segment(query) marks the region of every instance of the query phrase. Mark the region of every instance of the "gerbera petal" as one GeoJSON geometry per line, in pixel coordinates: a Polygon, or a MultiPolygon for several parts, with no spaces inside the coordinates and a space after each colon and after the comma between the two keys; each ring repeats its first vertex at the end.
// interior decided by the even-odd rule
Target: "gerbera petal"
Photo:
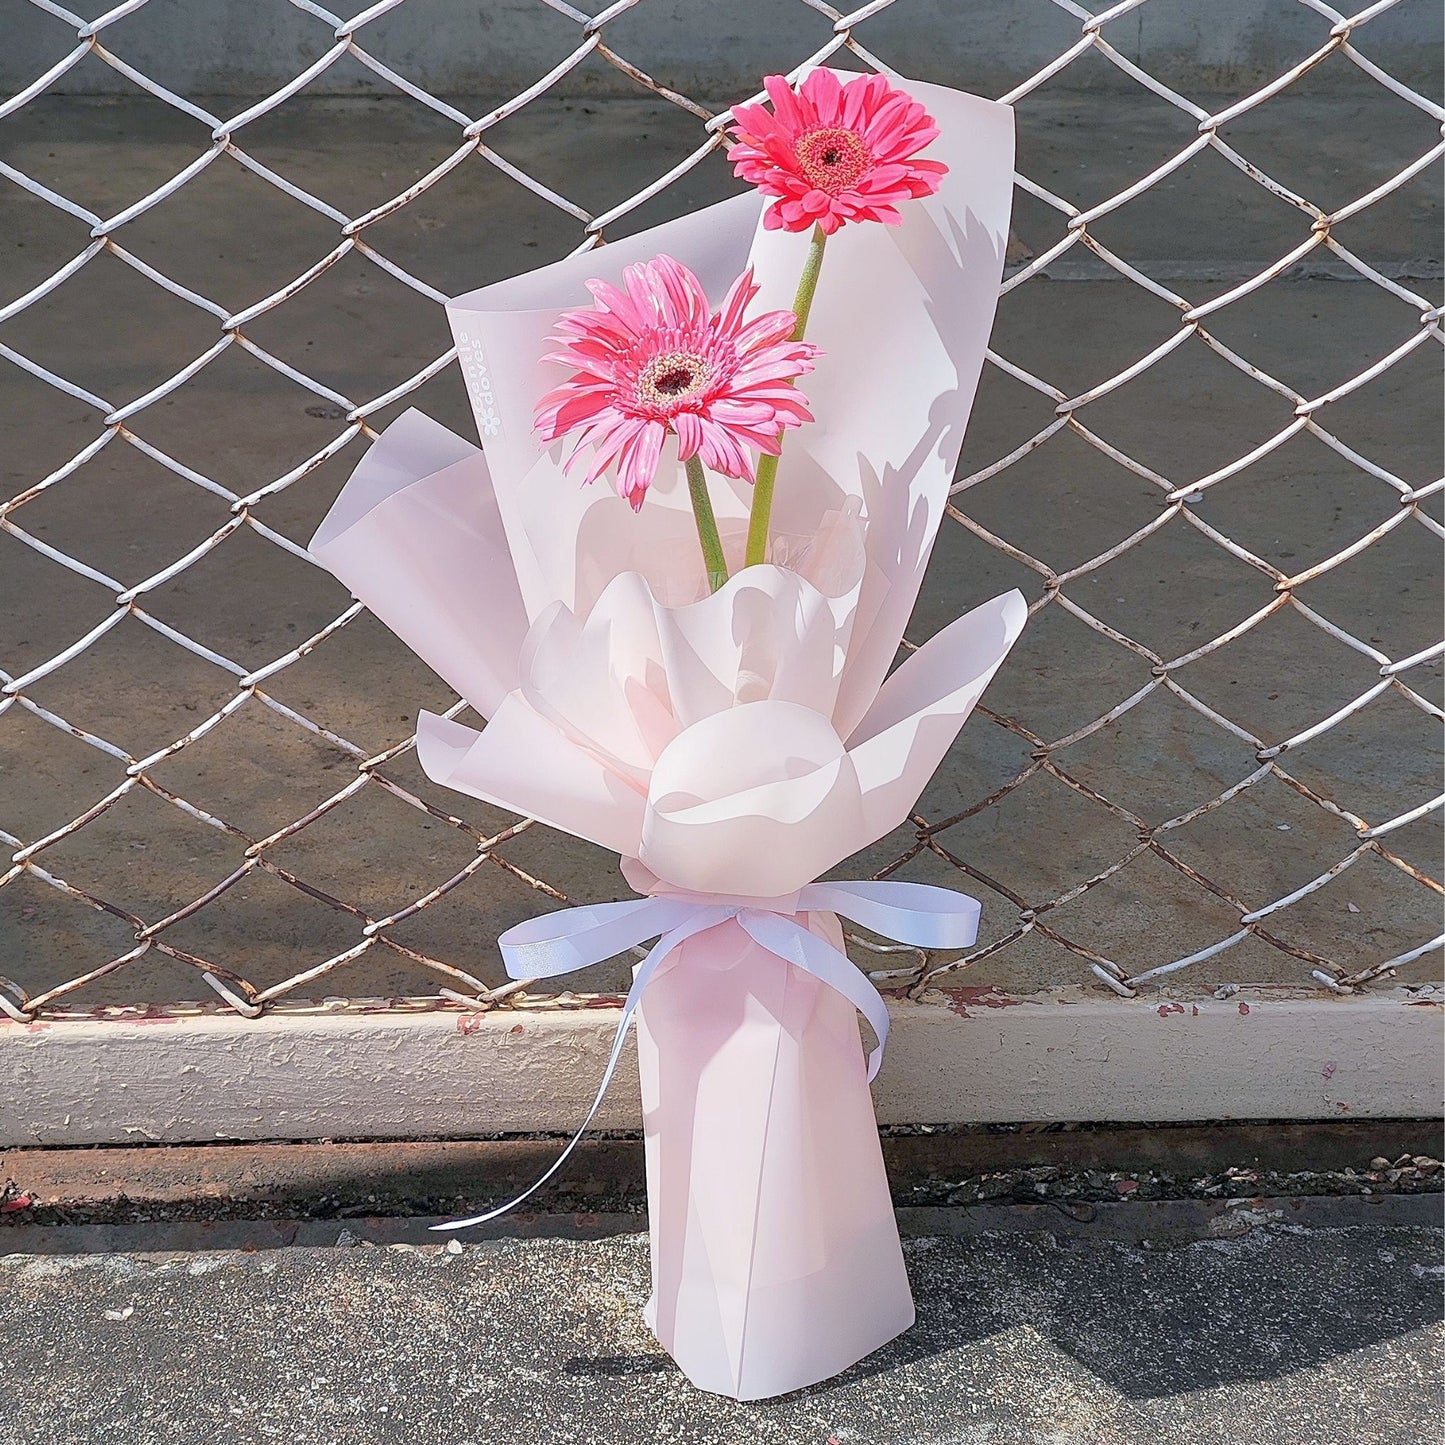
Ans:
{"type": "Polygon", "coordinates": [[[919,129],[904,129],[880,142],[877,147],[877,153],[882,161],[912,161],[917,152],[937,138],[939,132],[937,126],[929,125],[919,129]]]}
{"type": "Polygon", "coordinates": [[[801,96],[814,107],[818,125],[833,126],[842,122],[842,100],[843,86],[834,72],[821,66],[809,73],[799,88],[801,96]]]}
{"type": "Polygon", "coordinates": [[[703,435],[698,416],[690,412],[680,412],[672,419],[678,442],[678,454],[680,460],[687,461],[697,453],[702,444],[703,435]]]}
{"type": "Polygon", "coordinates": [[[717,336],[735,337],[740,328],[743,315],[747,307],[756,296],[760,288],[753,281],[753,269],[749,268],[734,282],[725,299],[714,326],[714,331],[717,336]]]}
{"type": "Polygon", "coordinates": [[[738,148],[746,147],[751,144],[772,125],[772,116],[762,105],[741,103],[732,108],[733,131],[739,137],[738,148]]]}
{"type": "Polygon", "coordinates": [[[794,343],[790,342],[749,354],[734,376],[732,384],[734,389],[784,381],[793,376],[813,371],[815,358],[823,353],[811,343],[794,343]]]}
{"type": "Polygon", "coordinates": [[[775,414],[775,409],[760,401],[726,397],[722,397],[711,403],[708,409],[709,415],[713,420],[734,428],[748,428],[767,424],[775,414]]]}
{"type": "Polygon", "coordinates": [[[646,424],[627,450],[622,461],[623,481],[627,489],[623,492],[635,510],[640,509],[646,490],[654,480],[667,428],[662,422],[653,421],[646,424]]]}
{"type": "Polygon", "coordinates": [[[869,75],[843,85],[840,124],[848,129],[859,130],[862,126],[870,105],[871,88],[875,80],[881,81],[883,76],[869,75]]]}
{"type": "Polygon", "coordinates": [[[592,463],[584,479],[586,485],[596,481],[619,456],[646,424],[641,418],[629,417],[619,419],[597,439],[590,439],[593,448],[592,463]]]}
{"type": "Polygon", "coordinates": [[[645,287],[647,295],[656,312],[656,318],[667,328],[688,329],[709,317],[709,307],[705,293],[693,273],[670,256],[660,255],[643,267],[628,268],[640,272],[639,287],[645,287]]]}
{"type": "Polygon", "coordinates": [[[636,334],[646,327],[647,320],[627,294],[609,283],[598,278],[587,282],[587,288],[602,309],[611,312],[627,333],[636,334]]]}
{"type": "Polygon", "coordinates": [[[706,417],[701,417],[700,424],[703,434],[703,444],[700,450],[705,465],[725,476],[741,477],[750,473],[750,468],[742,448],[728,428],[712,421],[706,417]]]}
{"type": "Polygon", "coordinates": [[[789,130],[797,129],[805,123],[805,118],[799,108],[798,97],[784,75],[772,75],[764,78],[764,89],[774,107],[774,115],[779,126],[789,130]]]}
{"type": "Polygon", "coordinates": [[[796,315],[790,311],[776,311],[766,313],[749,322],[733,335],[732,340],[738,351],[750,353],[758,349],[776,344],[790,338],[796,325],[796,315]]]}
{"type": "Polygon", "coordinates": [[[669,300],[665,277],[665,269],[671,258],[660,256],[651,262],[634,264],[624,269],[624,280],[628,293],[643,316],[648,327],[656,327],[659,323],[676,324],[669,312],[669,300]]]}
{"type": "Polygon", "coordinates": [[[537,431],[544,441],[549,443],[583,426],[611,408],[610,398],[606,393],[590,392],[572,392],[559,389],[545,396],[537,409],[535,423],[537,431]]]}

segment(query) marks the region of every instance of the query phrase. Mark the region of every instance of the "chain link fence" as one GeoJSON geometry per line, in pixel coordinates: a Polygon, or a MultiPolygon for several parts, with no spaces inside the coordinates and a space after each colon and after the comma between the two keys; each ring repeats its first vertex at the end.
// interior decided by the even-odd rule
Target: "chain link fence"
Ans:
{"type": "MultiPolygon", "coordinates": [[[[287,1007],[561,1006],[501,982],[494,933],[522,916],[623,889],[599,851],[434,788],[417,769],[409,729],[418,706],[463,708],[305,556],[304,541],[376,430],[411,403],[471,433],[441,306],[450,295],[727,195],[725,100],[692,98],[643,68],[649,0],[621,0],[592,15],[559,0],[536,0],[557,61],[523,90],[480,111],[429,92],[386,45],[387,25],[419,0],[382,0],[348,19],[308,0],[287,1],[314,25],[319,55],[236,113],[162,84],[127,37],[152,0],[130,0],[90,20],[51,0],[16,1],[17,20],[54,42],[55,62],[0,107],[0,179],[11,251],[0,303],[9,480],[0,509],[0,839],[0,1009],[20,1022],[70,1014],[287,1007]],[[129,102],[57,99],[85,66],[123,76],[129,102]],[[315,92],[358,66],[391,98],[329,107],[315,92]],[[636,100],[588,102],[600,66],[636,100]]],[[[983,942],[965,957],[920,954],[856,937],[858,959],[891,987],[1088,985],[1122,995],[1263,986],[1351,993],[1388,979],[1425,985],[1439,951],[1439,643],[1438,304],[1420,290],[1440,269],[1412,240],[1437,226],[1441,107],[1370,58],[1370,28],[1396,0],[1348,14],[1305,0],[1314,48],[1246,94],[1191,99],[1132,59],[1127,39],[1159,0],[1128,0],[1095,14],[1069,0],[1035,0],[1032,19],[1066,30],[1056,58],[997,97],[1017,108],[1021,139],[1015,228],[994,343],[914,639],[1006,585],[1024,586],[1032,625],[908,827],[867,854],[866,872],[960,884],[985,900],[983,942]],[[1103,67],[1110,89],[1085,106],[1068,82],[1103,67]]],[[[819,0],[792,0],[817,28],[812,52],[771,56],[771,67],[887,65],[886,38],[915,0],[878,0],[846,14],[819,0]]]]}

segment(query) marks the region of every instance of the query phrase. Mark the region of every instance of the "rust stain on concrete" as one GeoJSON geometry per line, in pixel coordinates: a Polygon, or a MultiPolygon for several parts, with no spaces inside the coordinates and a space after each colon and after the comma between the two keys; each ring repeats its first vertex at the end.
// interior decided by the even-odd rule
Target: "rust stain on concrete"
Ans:
{"type": "Polygon", "coordinates": [[[970,1018],[969,1008],[1005,1008],[1021,1005],[1024,1000],[1005,994],[993,986],[970,986],[945,990],[948,1009],[961,1017],[970,1018]]]}

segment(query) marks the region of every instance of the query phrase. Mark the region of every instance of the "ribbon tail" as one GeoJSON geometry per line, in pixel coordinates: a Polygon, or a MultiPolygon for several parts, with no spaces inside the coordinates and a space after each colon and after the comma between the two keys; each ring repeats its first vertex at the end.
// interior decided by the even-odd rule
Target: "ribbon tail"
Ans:
{"type": "Polygon", "coordinates": [[[838,949],[792,920],[776,914],[749,911],[739,915],[739,923],[754,940],[784,961],[792,963],[845,997],[873,1028],[878,1042],[868,1056],[867,1080],[871,1083],[880,1067],[889,1030],[889,1019],[885,1001],[866,976],[838,949]]]}
{"type": "Polygon", "coordinates": [[[799,892],[799,910],[813,909],[837,913],[864,927],[893,940],[922,948],[970,948],[976,941],[981,908],[979,902],[968,895],[932,885],[893,880],[864,880],[809,884],[799,892]]]}
{"type": "Polygon", "coordinates": [[[521,980],[549,978],[591,966],[623,953],[646,938],[660,936],[680,926],[694,909],[667,899],[641,898],[562,909],[525,920],[502,933],[497,942],[510,978],[521,980]]]}
{"type": "Polygon", "coordinates": [[[524,1191],[506,1203],[474,1217],[430,1226],[434,1232],[453,1231],[487,1222],[511,1211],[542,1187],[562,1166],[588,1130],[605,1096],[622,1055],[627,1035],[643,995],[657,969],[670,952],[689,937],[721,921],[714,911],[695,915],[659,939],[638,969],[627,995],[608,1058],[594,1099],[582,1123],[550,1167],[524,1191]]]}

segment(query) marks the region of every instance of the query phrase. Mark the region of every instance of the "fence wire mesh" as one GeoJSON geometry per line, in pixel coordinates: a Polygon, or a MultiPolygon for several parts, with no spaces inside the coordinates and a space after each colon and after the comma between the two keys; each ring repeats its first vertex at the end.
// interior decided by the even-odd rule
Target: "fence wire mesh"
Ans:
{"type": "MultiPolygon", "coordinates": [[[[1,166],[14,235],[50,238],[8,267],[0,339],[15,414],[41,442],[5,458],[21,488],[0,505],[0,573],[10,590],[0,709],[7,944],[0,1008],[14,1020],[185,1005],[199,994],[248,1016],[300,1001],[556,1006],[499,981],[493,927],[556,905],[619,895],[606,862],[584,846],[441,793],[416,769],[408,723],[438,691],[305,556],[308,530],[376,430],[405,404],[431,405],[460,425],[456,357],[439,324],[446,295],[488,281],[475,233],[505,230],[515,271],[718,195],[729,112],[655,80],[627,52],[649,0],[620,0],[591,16],[559,0],[536,7],[560,37],[556,65],[480,115],[428,91],[370,41],[409,0],[382,0],[349,18],[300,0],[325,48],[285,83],[232,115],[160,83],[126,33],[151,0],[130,0],[89,21],[52,0],[28,0],[56,41],[56,62],[0,107],[0,129],[37,117],[76,67],[106,65],[162,116],[164,176],[141,175],[103,115],[91,151],[132,198],[109,213],[68,188],[42,127],[1,166]],[[376,139],[367,176],[323,184],[283,128],[307,90],[342,66],[366,68],[446,153],[418,173],[376,139]],[[649,109],[582,163],[587,183],[559,179],[548,136],[599,134],[596,107],[568,101],[509,147],[507,122],[538,113],[598,63],[627,78],[649,109]],[[271,257],[310,247],[310,262],[238,310],[209,295],[173,230],[250,255],[252,285],[271,257]],[[370,391],[336,384],[335,354],[370,349],[404,371],[370,391]],[[404,306],[424,309],[429,350],[387,344],[404,306]],[[85,354],[112,334],[121,360],[93,390],[85,354]],[[53,336],[83,337],[74,364],[51,361],[53,336]],[[296,445],[298,400],[325,443],[296,445]],[[438,217],[437,197],[460,194],[463,226],[438,217]],[[238,219],[217,206],[221,186],[244,194],[238,219]]],[[[1091,12],[1070,0],[1036,0],[1071,32],[1056,58],[997,98],[1063,126],[1055,86],[1081,65],[1113,67],[1106,194],[1083,200],[1064,165],[1017,174],[1018,213],[996,338],[915,636],[1020,579],[1035,617],[1029,634],[910,827],[867,855],[869,872],[972,884],[986,899],[984,942],[965,957],[924,955],[858,937],[859,959],[892,986],[1085,982],[1130,998],[1142,989],[1280,984],[1348,994],[1388,978],[1425,979],[1438,947],[1436,745],[1441,644],[1416,634],[1438,624],[1439,478],[1424,477],[1388,412],[1439,356],[1441,307],[1416,289],[1424,270],[1370,259],[1346,242],[1361,217],[1430,204],[1445,110],[1369,58],[1369,28],[1396,0],[1346,15],[1317,0],[1296,0],[1318,25],[1315,49],[1250,93],[1210,109],[1150,73],[1115,39],[1152,0],[1091,12]],[[1347,106],[1312,144],[1364,156],[1368,183],[1326,206],[1250,151],[1251,122],[1341,66],[1431,132],[1431,142],[1400,158],[1355,132],[1347,106]],[[1204,162],[1224,163],[1237,207],[1263,202],[1290,239],[1274,260],[1205,273],[1132,261],[1109,227],[1154,205],[1154,226],[1189,250],[1180,186],[1204,162]],[[1324,324],[1281,351],[1267,305],[1305,276],[1324,324]],[[1320,384],[1291,384],[1290,348],[1335,367],[1320,384]],[[1262,636],[1270,645],[1235,677],[1220,671],[1262,636]],[[1056,286],[1072,265],[1108,293],[1056,286]]],[[[817,20],[817,47],[773,63],[878,66],[869,31],[911,0],[876,0],[850,13],[800,0],[817,20]]]]}

